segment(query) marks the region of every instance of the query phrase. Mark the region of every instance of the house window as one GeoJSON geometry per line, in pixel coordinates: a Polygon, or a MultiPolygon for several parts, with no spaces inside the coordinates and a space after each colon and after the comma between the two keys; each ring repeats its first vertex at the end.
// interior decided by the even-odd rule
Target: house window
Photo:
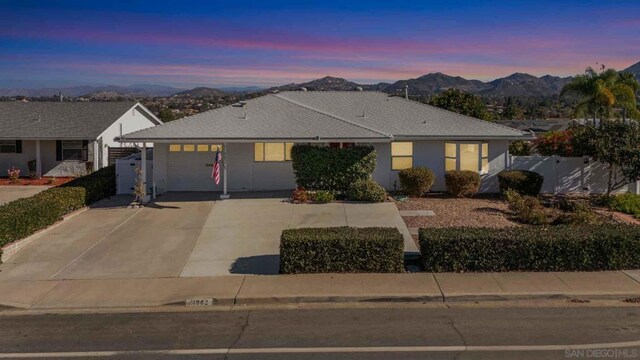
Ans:
{"type": "Polygon", "coordinates": [[[0,153],[17,153],[18,147],[18,141],[14,140],[0,140],[0,153]]]}
{"type": "Polygon", "coordinates": [[[391,142],[391,154],[392,170],[401,170],[413,167],[413,142],[391,142]]]}
{"type": "Polygon", "coordinates": [[[267,162],[290,161],[291,159],[291,149],[294,143],[254,143],[254,160],[257,162],[269,161],[267,162]]]}
{"type": "Polygon", "coordinates": [[[349,142],[338,142],[334,143],[329,143],[329,147],[334,148],[349,148],[355,146],[355,143],[349,142]]]}
{"type": "Polygon", "coordinates": [[[186,152],[191,152],[195,151],[195,145],[191,144],[187,144],[183,145],[183,151],[186,152]]]}
{"type": "Polygon", "coordinates": [[[88,156],[87,151],[87,145],[85,141],[79,140],[62,140],[62,160],[65,161],[70,160],[83,161],[87,161],[88,156]]]}
{"type": "Polygon", "coordinates": [[[458,170],[465,170],[477,172],[481,174],[485,174],[489,172],[488,149],[488,143],[445,143],[445,171],[458,170]]]}
{"type": "Polygon", "coordinates": [[[214,152],[218,151],[222,151],[223,147],[221,144],[212,144],[210,147],[211,151],[214,152]]]}
{"type": "Polygon", "coordinates": [[[181,145],[179,144],[170,144],[169,149],[170,152],[180,152],[181,150],[181,145]]]}

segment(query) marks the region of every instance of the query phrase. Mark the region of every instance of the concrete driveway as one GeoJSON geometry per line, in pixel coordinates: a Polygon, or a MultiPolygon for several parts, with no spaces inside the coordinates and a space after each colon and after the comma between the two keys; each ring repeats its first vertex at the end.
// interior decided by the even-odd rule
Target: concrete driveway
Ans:
{"type": "Polygon", "coordinates": [[[5,186],[0,186],[0,205],[25,197],[29,197],[47,189],[52,186],[35,186],[7,185],[5,186]]]}
{"type": "Polygon", "coordinates": [[[340,226],[397,226],[405,236],[405,248],[414,253],[417,249],[394,204],[335,203],[319,205],[295,205],[288,202],[285,194],[234,194],[232,200],[216,201],[218,193],[170,193],[158,198],[156,202],[142,209],[129,209],[121,206],[129,200],[113,199],[76,216],[45,232],[34,242],[0,266],[0,281],[62,279],[104,279],[185,277],[239,274],[277,274],[279,269],[279,238],[282,230],[288,228],[340,226]]]}

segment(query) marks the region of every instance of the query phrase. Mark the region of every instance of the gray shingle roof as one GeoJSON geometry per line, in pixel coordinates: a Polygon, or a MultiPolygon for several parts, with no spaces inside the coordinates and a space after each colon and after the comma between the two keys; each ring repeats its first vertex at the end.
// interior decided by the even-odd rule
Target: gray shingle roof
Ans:
{"type": "Polygon", "coordinates": [[[136,102],[0,102],[0,138],[13,139],[95,139],[128,110],[134,106],[136,102]]]}
{"type": "Polygon", "coordinates": [[[335,91],[319,92],[301,92],[271,94],[247,101],[244,107],[229,106],[213,110],[144,130],[125,135],[127,140],[200,139],[316,139],[381,139],[404,138],[447,138],[451,139],[476,138],[521,138],[529,135],[520,131],[397,97],[392,97],[380,92],[335,91]]]}

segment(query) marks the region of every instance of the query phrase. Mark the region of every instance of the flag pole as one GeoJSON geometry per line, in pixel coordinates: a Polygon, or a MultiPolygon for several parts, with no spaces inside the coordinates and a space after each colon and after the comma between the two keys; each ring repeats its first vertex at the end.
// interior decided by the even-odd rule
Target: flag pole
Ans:
{"type": "Polygon", "coordinates": [[[227,199],[231,196],[228,195],[227,186],[227,168],[226,164],[227,160],[227,143],[223,143],[222,155],[223,161],[222,160],[223,174],[223,193],[220,197],[220,199],[227,199]]]}

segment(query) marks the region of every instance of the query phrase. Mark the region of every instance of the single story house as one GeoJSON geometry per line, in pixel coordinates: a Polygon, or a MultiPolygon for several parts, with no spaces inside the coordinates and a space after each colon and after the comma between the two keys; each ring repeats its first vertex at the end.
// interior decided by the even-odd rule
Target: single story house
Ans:
{"type": "Polygon", "coordinates": [[[123,133],[145,129],[162,123],[155,115],[139,103],[133,102],[0,102],[0,172],[0,176],[7,176],[6,169],[13,167],[20,169],[23,177],[34,171],[40,176],[75,176],[107,166],[117,156],[130,154],[126,150],[131,148],[136,144],[128,142],[115,142],[114,138],[123,133]]]}
{"type": "Polygon", "coordinates": [[[483,176],[482,192],[498,192],[496,174],[508,166],[508,145],[511,140],[532,139],[532,134],[379,92],[345,91],[312,92],[292,91],[267,95],[128,134],[117,140],[149,143],[153,143],[153,183],[146,187],[160,193],[171,191],[214,191],[281,190],[296,188],[290,153],[291,146],[298,143],[343,147],[359,144],[372,144],[377,152],[377,165],[373,176],[378,183],[390,190],[399,188],[398,171],[405,168],[421,166],[432,169],[436,175],[434,190],[445,190],[444,171],[456,169],[476,171],[483,176]],[[224,154],[223,181],[218,185],[210,178],[216,149],[222,149],[224,154]]]}

